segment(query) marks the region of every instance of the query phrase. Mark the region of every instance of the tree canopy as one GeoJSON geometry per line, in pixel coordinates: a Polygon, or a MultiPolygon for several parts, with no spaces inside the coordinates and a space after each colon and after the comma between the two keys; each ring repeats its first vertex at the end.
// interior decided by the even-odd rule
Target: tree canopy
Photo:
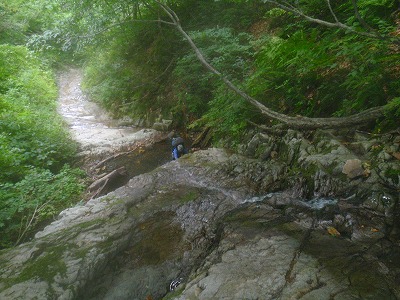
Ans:
{"type": "Polygon", "coordinates": [[[43,34],[50,22],[49,15],[42,9],[51,9],[45,1],[30,2],[13,0],[0,4],[0,76],[0,217],[0,248],[11,246],[25,240],[46,220],[56,215],[63,209],[76,202],[79,198],[84,187],[81,181],[82,172],[69,166],[75,156],[76,146],[71,140],[61,119],[56,110],[57,90],[54,74],[50,67],[49,58],[42,57],[27,47],[30,38],[36,34],[43,34]]]}
{"type": "Polygon", "coordinates": [[[177,120],[191,126],[221,124],[221,133],[239,134],[247,125],[247,120],[270,125],[269,119],[278,120],[291,127],[306,128],[349,126],[361,124],[388,115],[383,121],[375,124],[376,128],[396,126],[398,114],[399,71],[398,67],[399,49],[398,22],[399,24],[398,1],[350,0],[340,3],[313,1],[193,1],[66,1],[62,2],[64,8],[70,12],[62,24],[67,26],[56,29],[60,36],[66,36],[64,44],[88,54],[86,86],[92,96],[117,114],[146,114],[150,111],[158,111],[164,115],[172,112],[177,120]],[[207,73],[200,63],[212,72],[207,73]]]}
{"type": "Polygon", "coordinates": [[[75,149],[55,112],[56,88],[53,70],[65,64],[79,64],[85,71],[84,88],[91,97],[118,116],[144,117],[154,115],[173,119],[176,126],[190,129],[213,128],[214,143],[225,143],[233,147],[239,143],[246,130],[255,125],[265,130],[281,130],[288,127],[305,129],[361,126],[365,129],[380,132],[398,129],[400,114],[400,80],[399,0],[346,0],[342,1],[320,0],[111,0],[11,0],[0,4],[0,158],[2,172],[0,176],[0,226],[3,230],[0,246],[6,246],[22,240],[46,217],[56,214],[66,199],[57,192],[64,188],[68,199],[76,198],[82,189],[78,171],[66,165],[73,159],[75,149]]]}
{"type": "Polygon", "coordinates": [[[304,129],[359,126],[377,132],[398,129],[400,114],[400,80],[399,0],[346,0],[342,1],[292,0],[91,0],[10,0],[0,3],[0,150],[0,225],[1,233],[0,248],[22,241],[42,221],[77,199],[82,188],[79,171],[68,166],[76,150],[55,111],[57,94],[53,70],[65,64],[79,64],[85,71],[84,87],[91,97],[118,116],[144,117],[150,115],[172,118],[177,126],[196,130],[205,127],[213,129],[215,143],[226,143],[233,147],[238,144],[248,128],[255,125],[265,130],[281,130],[288,127],[304,129]]]}

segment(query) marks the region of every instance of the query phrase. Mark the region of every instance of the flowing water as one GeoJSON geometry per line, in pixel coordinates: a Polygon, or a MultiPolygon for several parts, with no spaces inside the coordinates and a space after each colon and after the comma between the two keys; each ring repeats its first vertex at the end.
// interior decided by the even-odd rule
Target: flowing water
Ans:
{"type": "Polygon", "coordinates": [[[96,103],[89,101],[88,97],[84,94],[81,88],[82,72],[77,69],[71,69],[59,75],[58,79],[59,87],[59,103],[58,110],[65,120],[69,127],[73,139],[79,143],[81,156],[89,157],[93,160],[92,164],[108,157],[116,157],[104,164],[99,172],[107,173],[124,166],[127,175],[120,179],[113,188],[119,187],[124,184],[132,177],[152,170],[158,166],[170,161],[170,147],[167,141],[156,142],[162,134],[151,129],[146,129],[131,125],[121,125],[123,121],[114,119],[96,103]],[[119,153],[123,155],[114,155],[119,153]]]}
{"type": "MultiPolygon", "coordinates": [[[[186,273],[184,280],[194,279],[178,299],[189,299],[196,293],[203,295],[200,299],[260,299],[260,295],[264,295],[264,299],[399,299],[398,288],[400,273],[398,244],[387,239],[371,222],[379,217],[368,218],[369,211],[342,211],[337,199],[317,198],[306,201],[288,198],[282,192],[247,197],[237,190],[226,188],[221,177],[209,171],[204,177],[197,168],[180,168],[179,176],[172,172],[158,180],[150,176],[132,183],[130,198],[135,198],[135,194],[148,180],[154,184],[154,190],[145,203],[140,200],[131,212],[140,215],[141,221],[130,230],[129,246],[118,253],[96,280],[88,284],[84,299],[153,299],[152,295],[165,295],[166,288],[181,281],[180,275],[186,273]],[[336,226],[342,234],[332,235],[332,226],[336,226]],[[189,276],[189,270],[195,269],[200,264],[199,272],[189,276]],[[170,185],[170,176],[176,176],[175,185],[170,185]],[[206,263],[199,263],[201,257],[206,263]]],[[[71,70],[60,76],[60,112],[69,124],[73,137],[80,143],[82,152],[114,154],[116,149],[125,149],[154,135],[155,131],[129,126],[120,126],[96,105],[88,101],[80,89],[81,75],[80,70],[71,70]]],[[[99,168],[106,173],[123,166],[128,174],[112,188],[123,185],[133,176],[148,172],[171,159],[169,145],[166,140],[155,143],[145,143],[131,151],[125,150],[99,168]]],[[[180,164],[170,164],[169,168],[178,168],[180,164]]]]}
{"type": "Polygon", "coordinates": [[[58,111],[64,118],[69,126],[73,139],[79,143],[81,151],[85,153],[96,154],[112,153],[119,149],[133,144],[138,141],[155,136],[156,131],[148,129],[141,129],[135,126],[121,126],[121,120],[115,120],[110,116],[97,104],[88,100],[88,99],[81,89],[82,73],[79,69],[71,69],[59,75],[59,104],[58,111]]]}
{"type": "Polygon", "coordinates": [[[139,128],[133,125],[122,125],[121,120],[114,119],[98,105],[88,99],[81,89],[82,73],[79,69],[71,69],[59,75],[58,79],[59,87],[59,102],[58,110],[68,124],[72,137],[79,145],[79,156],[83,159],[81,165],[94,181],[118,169],[123,170],[106,182],[107,186],[103,187],[100,193],[91,190],[91,197],[97,197],[108,193],[126,184],[134,176],[148,172],[165,163],[171,159],[170,146],[162,137],[164,134],[151,129],[139,128]]]}

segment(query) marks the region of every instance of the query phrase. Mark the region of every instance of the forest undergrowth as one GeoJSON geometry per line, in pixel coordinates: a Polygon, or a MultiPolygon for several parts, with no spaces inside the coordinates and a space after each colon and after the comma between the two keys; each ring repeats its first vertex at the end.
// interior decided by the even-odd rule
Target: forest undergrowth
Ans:
{"type": "Polygon", "coordinates": [[[219,76],[208,71],[200,62],[196,54],[165,12],[173,12],[204,58],[229,81],[268,108],[288,116],[323,117],[345,117],[375,107],[385,106],[384,114],[361,128],[376,134],[398,129],[400,116],[400,27],[399,4],[397,0],[322,1],[215,0],[172,0],[168,1],[118,0],[81,1],[63,0],[11,0],[0,4],[0,228],[0,247],[8,247],[25,240],[44,221],[57,215],[59,211],[77,202],[84,187],[82,172],[72,166],[77,151],[56,111],[57,88],[54,74],[61,65],[74,64],[84,69],[85,77],[83,87],[92,99],[119,117],[143,118],[150,115],[173,119],[175,127],[184,130],[200,131],[206,128],[212,128],[214,145],[235,148],[243,141],[243,136],[256,125],[268,128],[278,123],[264,116],[258,108],[230,89],[219,76]]]}

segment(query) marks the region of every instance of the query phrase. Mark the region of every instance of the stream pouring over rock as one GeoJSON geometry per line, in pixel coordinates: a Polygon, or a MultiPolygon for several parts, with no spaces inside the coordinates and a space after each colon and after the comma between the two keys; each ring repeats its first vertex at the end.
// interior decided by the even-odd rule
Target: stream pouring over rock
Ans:
{"type": "Polygon", "coordinates": [[[29,299],[42,296],[48,299],[144,299],[148,297],[159,300],[168,294],[169,299],[294,299],[304,297],[308,299],[397,299],[399,295],[399,244],[387,235],[384,215],[375,214],[361,207],[348,208],[349,203],[344,198],[325,206],[330,210],[318,209],[304,204],[304,200],[292,196],[290,191],[260,195],[242,179],[230,174],[231,164],[235,164],[237,157],[217,148],[192,154],[158,168],[151,172],[134,177],[124,186],[105,196],[91,200],[85,205],[68,209],[61,214],[59,219],[37,234],[34,240],[18,247],[1,252],[1,275],[0,298],[7,299],[14,297],[29,299]],[[326,229],[330,225],[348,233],[339,237],[331,236],[326,229]],[[169,295],[170,282],[183,277],[182,283],[169,295]]]}
{"type": "Polygon", "coordinates": [[[399,151],[397,136],[383,137],[357,146],[344,143],[325,132],[315,132],[311,137],[289,130],[283,137],[274,137],[263,134],[254,134],[238,153],[212,148],[186,155],[176,161],[170,161],[142,174],[135,174],[121,187],[62,212],[57,219],[27,243],[0,252],[0,299],[247,299],[400,299],[399,189],[399,161],[367,146],[386,141],[380,151],[399,151]],[[360,159],[362,169],[370,171],[363,175],[350,178],[342,172],[345,162],[352,159],[360,159]],[[366,148],[361,154],[351,149],[366,148]]]}

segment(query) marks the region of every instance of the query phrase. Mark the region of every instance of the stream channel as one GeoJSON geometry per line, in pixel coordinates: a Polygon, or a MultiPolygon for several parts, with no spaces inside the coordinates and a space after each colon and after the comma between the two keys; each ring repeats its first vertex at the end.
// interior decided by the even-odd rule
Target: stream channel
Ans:
{"type": "MultiPolygon", "coordinates": [[[[251,299],[274,300],[342,300],[369,299],[373,300],[400,299],[400,243],[399,180],[395,177],[384,178],[387,173],[379,170],[400,170],[400,161],[388,153],[400,153],[400,137],[388,137],[382,142],[363,139],[363,143],[344,144],[325,134],[317,135],[311,140],[294,131],[287,131],[283,137],[251,139],[255,143],[263,143],[271,155],[261,160],[249,154],[243,155],[219,148],[211,148],[191,153],[171,162],[167,132],[134,126],[120,120],[114,120],[86,98],[79,87],[83,75],[75,68],[59,74],[60,96],[59,111],[69,125],[72,137],[79,143],[80,166],[84,168],[96,184],[117,169],[124,168],[123,175],[106,190],[96,188],[90,198],[62,212],[31,240],[12,248],[0,251],[0,299],[102,300],[206,300],[213,299],[236,300],[251,299]],[[371,165],[370,176],[350,179],[341,173],[346,161],[357,157],[352,149],[375,144],[383,144],[393,151],[381,149],[380,155],[366,151],[359,157],[364,161],[377,160],[375,170],[371,165]],[[292,161],[296,161],[307,174],[293,173],[292,161]],[[333,162],[336,167],[323,171],[326,161],[333,162]],[[312,193],[306,195],[300,192],[311,189],[312,193]]],[[[248,142],[247,150],[258,149],[248,142]]]]}
{"type": "MultiPolygon", "coordinates": [[[[128,126],[107,116],[99,107],[87,100],[80,88],[81,74],[79,70],[72,69],[59,76],[60,92],[59,112],[69,124],[73,138],[80,144],[80,152],[95,177],[124,165],[127,174],[114,188],[121,186],[108,196],[90,200],[85,206],[72,208],[42,232],[36,235],[38,243],[56,232],[64,244],[71,245],[60,255],[65,261],[65,275],[54,278],[50,292],[63,295],[62,299],[161,299],[167,295],[170,299],[399,299],[400,269],[398,240],[393,241],[386,237],[386,216],[352,205],[344,199],[316,199],[305,203],[284,193],[272,193],[266,196],[256,194],[248,182],[256,182],[244,170],[249,166],[258,164],[254,159],[246,161],[221,149],[200,151],[170,163],[170,148],[164,135],[154,130],[128,126]],[[328,234],[327,229],[341,225],[341,234],[328,234]],[[172,291],[171,284],[183,281],[179,291],[172,291]],[[80,256],[79,262],[67,258],[80,256]],[[111,158],[105,166],[100,162],[111,158]],[[149,172],[164,163],[162,168],[149,172]]],[[[273,182],[277,180],[271,165],[267,172],[260,175],[260,181],[273,182]]],[[[10,295],[19,289],[11,287],[0,295],[10,295]]],[[[19,255],[11,255],[3,261],[11,261],[19,255]]],[[[35,282],[34,287],[37,294],[40,287],[35,282]]],[[[34,247],[28,245],[26,252],[34,247]]]]}
{"type": "Polygon", "coordinates": [[[108,190],[108,192],[127,183],[129,179],[137,175],[148,172],[171,160],[170,146],[164,134],[151,129],[141,128],[127,121],[113,118],[97,104],[88,100],[88,98],[81,89],[82,73],[79,69],[70,69],[59,75],[58,81],[59,85],[59,92],[58,111],[68,124],[72,137],[79,145],[79,155],[84,162],[83,167],[95,178],[102,174],[108,173],[124,166],[124,176],[119,177],[108,190]],[[108,163],[100,163],[106,159],[108,163]]]}

